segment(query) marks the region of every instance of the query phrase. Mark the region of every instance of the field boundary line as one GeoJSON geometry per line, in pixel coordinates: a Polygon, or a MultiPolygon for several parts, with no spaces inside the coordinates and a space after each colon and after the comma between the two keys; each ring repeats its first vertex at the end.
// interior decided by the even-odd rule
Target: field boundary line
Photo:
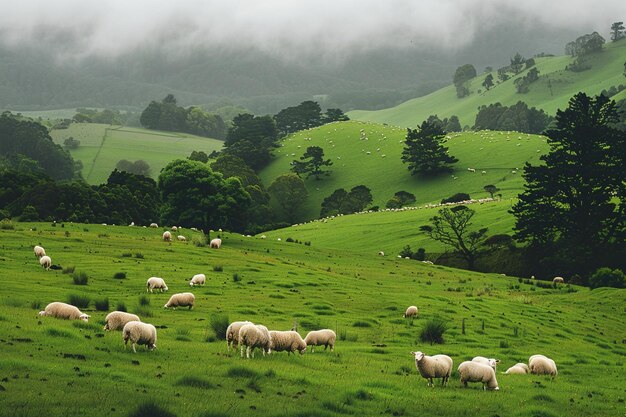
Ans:
{"type": "MultiPolygon", "coordinates": [[[[92,161],[92,163],[88,173],[85,179],[88,183],[88,181],[92,173],[102,148],[111,128],[110,127],[106,127],[99,147],[92,161]]],[[[118,129],[113,129],[116,130],[118,129]]]]}

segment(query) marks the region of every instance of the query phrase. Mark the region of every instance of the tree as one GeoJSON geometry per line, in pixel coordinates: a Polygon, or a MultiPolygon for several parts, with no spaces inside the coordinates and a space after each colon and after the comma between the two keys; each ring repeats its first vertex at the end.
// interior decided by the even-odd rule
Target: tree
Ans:
{"type": "Polygon", "coordinates": [[[303,174],[307,174],[306,179],[314,175],[316,180],[319,180],[321,175],[330,175],[331,171],[326,171],[321,168],[325,166],[330,166],[333,164],[330,159],[324,160],[324,152],[322,148],[317,146],[306,147],[308,148],[300,159],[301,161],[294,160],[292,163],[293,164],[292,171],[299,175],[303,174]]]}
{"type": "Polygon", "coordinates": [[[453,171],[449,165],[458,162],[458,159],[448,154],[448,148],[443,146],[445,133],[437,124],[425,121],[416,129],[407,129],[407,135],[402,155],[402,161],[408,164],[408,168],[412,175],[418,174],[425,175],[434,175],[439,173],[453,171]]]}
{"type": "Polygon", "coordinates": [[[485,185],[483,188],[485,191],[489,193],[491,198],[493,199],[494,198],[494,194],[501,190],[500,189],[494,185],[490,185],[492,184],[488,185],[485,185]]]}
{"type": "Polygon", "coordinates": [[[493,74],[489,73],[487,75],[482,83],[482,86],[486,88],[488,91],[494,85],[493,82],[493,74]]]}
{"type": "Polygon", "coordinates": [[[469,269],[473,270],[475,266],[475,262],[482,253],[482,244],[486,238],[487,228],[482,228],[476,231],[470,229],[472,225],[471,220],[476,212],[465,206],[461,205],[450,208],[443,208],[438,211],[438,215],[431,218],[432,225],[426,225],[419,228],[423,231],[431,238],[451,247],[454,253],[463,258],[467,263],[469,269]]]}
{"type": "Polygon", "coordinates": [[[475,67],[470,64],[464,64],[456,69],[453,79],[453,84],[455,85],[457,93],[457,97],[460,98],[467,96],[470,93],[466,83],[473,78],[476,77],[477,73],[475,67]]]}
{"type": "Polygon", "coordinates": [[[309,195],[303,180],[298,175],[289,173],[291,174],[283,174],[276,178],[268,188],[270,194],[278,203],[284,211],[289,221],[293,223],[298,216],[298,210],[306,200],[309,195]]]}
{"type": "Polygon", "coordinates": [[[271,158],[273,149],[277,148],[278,134],[274,121],[270,116],[256,116],[249,114],[240,114],[233,119],[233,125],[229,130],[224,145],[224,152],[239,157],[249,166],[257,172],[268,164],[271,158]]]}
{"type": "Polygon", "coordinates": [[[322,117],[322,121],[324,124],[331,123],[337,121],[346,121],[350,120],[348,116],[340,109],[336,108],[329,108],[322,117]]]}
{"type": "Polygon", "coordinates": [[[614,22],[611,26],[611,40],[614,42],[621,39],[625,36],[624,34],[624,30],[625,28],[623,22],[614,22]]]}
{"type": "Polygon", "coordinates": [[[512,71],[516,74],[517,74],[522,71],[523,67],[524,69],[525,60],[521,54],[517,53],[516,53],[514,57],[510,59],[510,67],[512,71]]]}
{"type": "Polygon", "coordinates": [[[342,202],[346,199],[348,194],[346,190],[342,188],[338,188],[331,195],[327,197],[322,201],[321,206],[320,217],[326,217],[341,214],[341,208],[342,202]]]}
{"type": "Polygon", "coordinates": [[[515,218],[515,236],[517,240],[527,241],[541,253],[553,253],[555,264],[572,273],[590,271],[626,242],[626,133],[613,127],[618,119],[615,102],[602,95],[593,98],[579,92],[570,101],[567,109],[557,112],[555,128],[545,131],[551,152],[539,158],[545,163],[539,166],[525,165],[523,177],[526,181],[525,189],[511,211],[515,218]]]}
{"type": "Polygon", "coordinates": [[[158,129],[160,124],[161,110],[161,104],[155,101],[151,101],[147,107],[142,111],[140,118],[140,124],[148,129],[158,129]]]}
{"type": "Polygon", "coordinates": [[[70,136],[64,140],[64,144],[65,148],[70,149],[76,149],[80,145],[80,141],[75,139],[74,138],[70,136]]]}
{"type": "Polygon", "coordinates": [[[386,208],[400,208],[406,205],[411,204],[416,202],[416,198],[414,194],[404,191],[397,191],[394,195],[386,204],[386,208]]]}
{"type": "Polygon", "coordinates": [[[208,155],[203,151],[197,151],[193,150],[187,159],[204,163],[207,163],[209,159],[208,155]]]}
{"type": "MultiPolygon", "coordinates": [[[[444,130],[447,132],[461,132],[462,130],[459,119],[456,115],[452,115],[447,121],[444,125],[444,130]]],[[[445,123],[446,119],[444,119],[445,123]]]]}
{"type": "Polygon", "coordinates": [[[322,125],[322,118],[321,109],[318,103],[313,101],[303,101],[299,106],[285,108],[275,115],[274,118],[279,135],[284,136],[294,132],[322,125]]]}
{"type": "Polygon", "coordinates": [[[625,274],[621,270],[617,269],[612,270],[609,268],[604,267],[597,270],[592,274],[589,280],[589,285],[591,289],[605,287],[624,288],[626,285],[626,279],[625,274]]]}
{"type": "Polygon", "coordinates": [[[148,163],[142,160],[138,160],[133,162],[123,159],[116,164],[116,169],[120,171],[124,171],[130,173],[147,177],[150,175],[150,167],[148,163]]]}
{"type": "Polygon", "coordinates": [[[349,214],[361,211],[373,201],[371,190],[364,185],[359,185],[352,188],[350,192],[346,192],[343,188],[337,189],[329,196],[324,199],[321,205],[321,209],[320,216],[323,217],[340,214],[349,214]]]}
{"type": "Polygon", "coordinates": [[[503,82],[508,80],[510,78],[508,74],[507,73],[506,68],[499,68],[497,72],[498,74],[498,79],[503,82]]]}

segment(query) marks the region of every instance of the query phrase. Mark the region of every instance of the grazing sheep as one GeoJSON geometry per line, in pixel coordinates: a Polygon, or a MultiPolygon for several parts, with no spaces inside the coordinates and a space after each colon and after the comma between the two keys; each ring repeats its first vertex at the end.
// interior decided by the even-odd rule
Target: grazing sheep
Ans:
{"type": "Polygon", "coordinates": [[[379,250],[378,255],[383,256],[385,255],[384,252],[385,251],[380,251],[379,250]]]}
{"type": "Polygon", "coordinates": [[[529,358],[529,365],[530,373],[540,375],[550,375],[556,377],[558,373],[555,361],[543,355],[534,355],[529,358]]]}
{"type": "Polygon", "coordinates": [[[558,276],[553,278],[553,283],[556,284],[560,284],[558,283],[563,284],[564,282],[564,278],[558,276]]]}
{"type": "Polygon", "coordinates": [[[163,240],[167,242],[170,242],[171,240],[171,233],[169,231],[165,231],[162,236],[163,240]]]}
{"type": "Polygon", "coordinates": [[[34,246],[34,253],[36,257],[40,258],[46,255],[44,248],[40,246],[34,246]]]}
{"type": "Polygon", "coordinates": [[[158,289],[162,292],[169,290],[163,279],[158,277],[152,277],[147,280],[147,293],[148,291],[152,294],[153,290],[158,289]]]}
{"type": "Polygon", "coordinates": [[[186,242],[185,241],[187,240],[185,236],[181,235],[177,236],[178,241],[186,242]]]}
{"type": "Polygon", "coordinates": [[[526,374],[530,373],[530,370],[527,364],[523,363],[518,363],[506,370],[505,374],[526,374]]]}
{"type": "Polygon", "coordinates": [[[195,294],[188,292],[183,293],[177,293],[172,295],[169,300],[164,306],[164,308],[187,307],[191,310],[194,305],[195,301],[195,294]]]}
{"type": "Polygon", "coordinates": [[[419,316],[419,311],[417,307],[415,306],[409,306],[406,310],[404,314],[403,313],[403,318],[410,318],[411,323],[412,322],[414,318],[419,316]]]}
{"type": "Polygon", "coordinates": [[[40,264],[44,269],[49,270],[52,264],[51,259],[49,256],[42,256],[39,260],[40,264]]]}
{"type": "Polygon", "coordinates": [[[314,353],[314,346],[318,346],[325,345],[324,351],[330,346],[330,351],[333,352],[336,339],[336,335],[334,331],[330,329],[321,329],[323,330],[310,331],[306,336],[304,340],[307,346],[311,346],[311,352],[314,353]]]}
{"type": "Polygon", "coordinates": [[[268,352],[270,354],[272,350],[277,351],[288,351],[288,354],[298,351],[301,355],[305,353],[307,345],[300,335],[300,334],[295,331],[270,331],[270,348],[268,352]]]}
{"type": "Polygon", "coordinates": [[[470,361],[465,361],[459,365],[458,370],[461,382],[466,388],[468,382],[483,382],[483,390],[499,390],[499,387],[496,378],[495,372],[491,366],[482,363],[470,361]]]}
{"type": "Polygon", "coordinates": [[[205,285],[206,278],[205,274],[197,274],[193,276],[190,282],[190,286],[199,285],[205,285]]]}
{"type": "Polygon", "coordinates": [[[131,321],[141,321],[137,315],[124,312],[120,311],[115,311],[108,314],[105,319],[104,331],[117,330],[122,330],[127,323],[131,321]]]}
{"type": "Polygon", "coordinates": [[[433,382],[433,378],[442,378],[442,386],[446,386],[452,371],[453,361],[449,356],[441,354],[430,356],[425,355],[424,352],[411,352],[415,359],[416,367],[422,377],[428,380],[428,386],[434,386],[433,382]]]}
{"type": "Polygon", "coordinates": [[[148,226],[151,228],[158,228],[158,224],[156,223],[152,223],[148,226]]]}
{"type": "Polygon", "coordinates": [[[62,319],[71,320],[81,320],[87,322],[90,316],[81,312],[78,308],[72,305],[61,302],[52,302],[47,305],[44,310],[39,312],[39,316],[50,316],[62,319]]]}
{"type": "Polygon", "coordinates": [[[172,226],[171,229],[173,231],[177,231],[178,229],[178,227],[176,226],[172,226]]]}
{"type": "Polygon", "coordinates": [[[476,362],[484,364],[489,366],[494,369],[494,372],[497,372],[497,365],[500,361],[498,359],[490,358],[486,358],[481,356],[477,356],[472,359],[473,362],[476,362]]]}
{"type": "Polygon", "coordinates": [[[156,329],[152,324],[144,323],[137,321],[130,321],[123,326],[123,339],[125,347],[130,339],[133,351],[136,353],[136,345],[146,345],[149,351],[156,349],[157,334],[156,329]]]}
{"type": "Polygon", "coordinates": [[[226,331],[227,351],[230,352],[231,345],[236,350],[238,343],[239,331],[241,327],[247,324],[254,324],[249,321],[236,321],[231,323],[230,323],[226,331]]]}
{"type": "Polygon", "coordinates": [[[210,241],[210,248],[217,249],[219,249],[222,243],[222,240],[219,238],[215,238],[210,241]]]}
{"type": "Polygon", "coordinates": [[[241,354],[243,358],[244,346],[246,347],[246,358],[250,358],[251,352],[254,358],[254,348],[261,348],[264,356],[270,348],[271,339],[268,328],[262,325],[246,324],[239,329],[238,342],[240,346],[241,354]]]}

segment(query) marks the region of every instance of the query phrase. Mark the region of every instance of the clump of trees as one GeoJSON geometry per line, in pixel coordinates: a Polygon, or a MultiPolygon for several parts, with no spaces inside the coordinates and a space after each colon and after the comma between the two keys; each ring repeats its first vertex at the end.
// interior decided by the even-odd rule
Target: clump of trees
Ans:
{"type": "Polygon", "coordinates": [[[345,115],[341,109],[329,109],[323,114],[318,103],[313,101],[305,101],[296,106],[292,107],[288,107],[282,110],[274,116],[275,123],[280,136],[285,136],[294,132],[319,126],[336,121],[345,121],[350,119],[345,115]]]}
{"type": "Polygon", "coordinates": [[[523,94],[528,92],[530,84],[538,80],[539,78],[539,71],[534,67],[529,70],[525,76],[518,78],[514,81],[516,92],[523,94]]]}
{"type": "Polygon", "coordinates": [[[78,108],[75,115],[73,116],[72,121],[78,123],[97,123],[106,124],[125,125],[131,113],[122,114],[119,110],[105,109],[101,110],[85,108],[78,108]]]}
{"type": "Polygon", "coordinates": [[[470,94],[470,91],[468,85],[470,79],[476,77],[477,73],[475,67],[471,64],[464,64],[456,69],[453,79],[453,84],[455,85],[457,97],[462,98],[470,94]]]}
{"type": "Polygon", "coordinates": [[[408,165],[408,168],[412,175],[418,174],[429,176],[452,171],[450,165],[458,162],[458,159],[448,153],[448,149],[445,145],[445,133],[439,124],[435,122],[426,120],[416,129],[407,129],[407,134],[402,154],[402,161],[408,165]]]}
{"type": "Polygon", "coordinates": [[[430,115],[426,120],[430,123],[437,125],[440,129],[447,133],[448,132],[461,132],[462,130],[459,119],[456,115],[453,115],[448,118],[441,119],[436,115],[430,115]]]}
{"type": "Polygon", "coordinates": [[[515,105],[509,107],[505,106],[498,102],[487,106],[480,106],[475,121],[474,130],[492,130],[515,131],[526,133],[541,134],[549,125],[553,119],[542,110],[534,108],[528,108],[527,104],[519,100],[515,105]]]}
{"type": "Polygon", "coordinates": [[[243,160],[246,164],[257,172],[263,168],[270,162],[273,150],[278,147],[278,132],[274,120],[269,116],[256,116],[249,114],[240,114],[233,119],[233,125],[229,130],[225,140],[223,153],[235,156],[243,160]]]}
{"type": "Polygon", "coordinates": [[[138,175],[141,175],[146,177],[150,177],[150,166],[146,161],[142,160],[130,161],[125,159],[121,159],[116,165],[116,170],[123,171],[138,175]]]}
{"type": "Polygon", "coordinates": [[[359,185],[354,187],[348,192],[342,188],[337,189],[329,196],[324,199],[321,205],[320,217],[324,217],[341,214],[349,214],[359,212],[365,209],[373,200],[372,194],[370,189],[364,185],[359,185]]]}
{"type": "Polygon", "coordinates": [[[397,191],[391,199],[386,202],[386,208],[397,209],[416,202],[416,198],[414,194],[406,191],[397,191]]]}

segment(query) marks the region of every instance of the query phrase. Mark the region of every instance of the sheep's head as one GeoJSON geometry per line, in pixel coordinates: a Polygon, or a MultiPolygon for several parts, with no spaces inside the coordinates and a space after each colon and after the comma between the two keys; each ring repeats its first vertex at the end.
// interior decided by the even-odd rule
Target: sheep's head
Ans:
{"type": "Polygon", "coordinates": [[[167,289],[169,288],[165,285],[163,289],[165,291],[169,290],[167,289]]]}
{"type": "Polygon", "coordinates": [[[411,352],[411,353],[415,358],[415,360],[419,362],[420,361],[424,358],[425,354],[423,352],[417,351],[419,352],[411,352]]]}
{"type": "Polygon", "coordinates": [[[108,331],[110,330],[108,322],[107,322],[104,327],[103,330],[108,331]]]}
{"type": "Polygon", "coordinates": [[[88,320],[90,317],[89,315],[82,313],[79,317],[79,319],[85,322],[88,322],[88,320]]]}
{"type": "Polygon", "coordinates": [[[45,311],[41,311],[37,314],[40,316],[45,316],[46,314],[46,312],[45,311]]]}
{"type": "Polygon", "coordinates": [[[150,344],[149,346],[148,344],[148,349],[151,351],[156,349],[157,348],[156,344],[150,344]]]}
{"type": "Polygon", "coordinates": [[[189,285],[192,287],[194,286],[193,280],[192,283],[191,281],[189,285]]]}

